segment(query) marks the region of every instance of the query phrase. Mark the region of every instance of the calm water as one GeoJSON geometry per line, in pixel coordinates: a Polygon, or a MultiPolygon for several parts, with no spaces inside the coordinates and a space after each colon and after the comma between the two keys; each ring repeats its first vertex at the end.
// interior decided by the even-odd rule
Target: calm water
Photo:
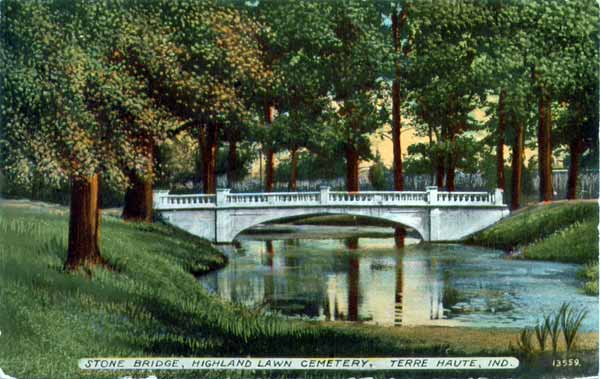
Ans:
{"type": "Polygon", "coordinates": [[[592,332],[598,330],[598,304],[595,297],[582,295],[576,275],[578,265],[506,259],[501,251],[458,245],[439,245],[415,244],[416,240],[407,238],[407,247],[396,250],[393,238],[357,238],[345,228],[302,227],[294,231],[268,236],[241,236],[239,249],[230,253],[230,263],[226,268],[199,278],[203,285],[211,292],[230,301],[277,312],[285,315],[307,317],[323,320],[359,321],[384,325],[454,325],[484,327],[514,327],[533,326],[541,315],[557,310],[563,302],[569,301],[590,311],[582,328],[592,332]]]}

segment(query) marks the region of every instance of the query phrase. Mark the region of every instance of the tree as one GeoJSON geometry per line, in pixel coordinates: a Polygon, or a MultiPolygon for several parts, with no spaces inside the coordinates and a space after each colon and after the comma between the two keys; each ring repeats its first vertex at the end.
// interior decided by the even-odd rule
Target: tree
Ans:
{"type": "Polygon", "coordinates": [[[329,60],[329,77],[332,82],[332,96],[337,105],[331,114],[330,125],[343,148],[346,162],[346,185],[349,192],[359,191],[359,162],[361,158],[370,158],[370,150],[367,136],[379,128],[386,120],[384,100],[387,94],[387,86],[381,75],[389,64],[389,60],[392,55],[388,53],[389,47],[380,39],[381,15],[373,4],[354,1],[345,1],[332,8],[332,27],[338,42],[332,50],[329,60]]]}
{"type": "Polygon", "coordinates": [[[411,55],[409,66],[408,85],[410,100],[410,110],[416,120],[421,133],[429,135],[431,143],[436,145],[429,150],[434,164],[434,170],[438,187],[453,191],[455,187],[454,179],[457,162],[458,147],[457,140],[463,133],[480,127],[479,122],[471,117],[471,112],[481,105],[483,88],[481,83],[477,78],[476,63],[481,35],[486,33],[487,16],[478,3],[470,2],[446,2],[438,3],[422,2],[411,11],[411,26],[414,30],[411,46],[411,55]]]}
{"type": "MultiPolygon", "coordinates": [[[[256,93],[264,93],[272,78],[272,73],[264,64],[263,54],[259,47],[259,32],[263,29],[244,12],[232,6],[208,4],[192,1],[174,2],[157,0],[151,8],[143,3],[149,11],[159,14],[165,27],[175,30],[174,43],[182,50],[178,57],[181,67],[178,76],[165,76],[156,81],[156,95],[170,111],[184,121],[177,132],[186,132],[194,134],[202,151],[203,164],[202,169],[203,189],[205,193],[214,193],[216,189],[216,162],[219,143],[235,123],[248,124],[256,111],[249,104],[249,99],[254,98],[256,93]]],[[[229,138],[236,136],[236,132],[232,129],[229,138]]]]}
{"type": "MultiPolygon", "coordinates": [[[[173,119],[148,97],[146,86],[122,66],[111,61],[114,41],[109,38],[120,25],[127,25],[128,20],[140,20],[119,7],[99,4],[68,3],[68,10],[60,3],[26,2],[6,1],[1,4],[3,17],[0,21],[2,35],[1,54],[3,69],[1,98],[3,130],[0,137],[3,170],[24,181],[29,180],[32,166],[51,184],[69,180],[71,185],[71,201],[66,268],[75,269],[81,266],[102,263],[99,242],[100,221],[98,204],[100,175],[112,182],[126,183],[127,179],[122,170],[124,166],[137,167],[141,172],[148,162],[141,146],[147,145],[149,139],[160,140],[173,125],[173,119]]],[[[122,28],[121,33],[127,33],[127,28],[122,28]]]]}
{"type": "MultiPolygon", "coordinates": [[[[310,134],[316,134],[315,127],[319,122],[328,101],[327,94],[330,89],[330,82],[327,77],[327,59],[337,40],[330,24],[331,11],[335,4],[317,1],[290,2],[272,1],[261,1],[256,5],[246,5],[260,22],[268,26],[268,33],[261,34],[260,38],[266,64],[273,71],[276,79],[266,93],[259,93],[255,101],[262,106],[268,104],[277,110],[277,118],[273,120],[273,109],[265,113],[266,130],[260,134],[265,148],[266,164],[265,188],[268,192],[272,189],[275,170],[273,157],[276,152],[289,150],[291,162],[297,162],[297,152],[303,148],[310,148],[310,134]],[[298,27],[308,23],[311,27],[298,27]]],[[[289,178],[291,191],[295,189],[296,178],[289,178]]],[[[289,172],[293,175],[297,170],[293,169],[289,172]]]]}

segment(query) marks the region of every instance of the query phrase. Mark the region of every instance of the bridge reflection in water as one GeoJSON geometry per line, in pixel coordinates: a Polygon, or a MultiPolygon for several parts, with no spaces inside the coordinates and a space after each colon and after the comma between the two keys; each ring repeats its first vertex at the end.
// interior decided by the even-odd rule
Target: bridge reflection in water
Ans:
{"type": "MultiPolygon", "coordinates": [[[[337,251],[317,257],[287,254],[285,248],[298,247],[298,240],[262,241],[246,241],[243,259],[230,259],[230,266],[201,280],[205,286],[220,297],[233,302],[277,311],[290,316],[307,316],[329,321],[361,321],[383,325],[422,325],[443,318],[443,278],[436,266],[436,260],[413,259],[409,252],[399,249],[394,256],[361,255],[358,238],[350,238],[341,242],[330,242],[339,244],[337,251]],[[282,250],[278,255],[277,248],[282,250]]],[[[373,239],[368,245],[373,248],[373,239]]]]}

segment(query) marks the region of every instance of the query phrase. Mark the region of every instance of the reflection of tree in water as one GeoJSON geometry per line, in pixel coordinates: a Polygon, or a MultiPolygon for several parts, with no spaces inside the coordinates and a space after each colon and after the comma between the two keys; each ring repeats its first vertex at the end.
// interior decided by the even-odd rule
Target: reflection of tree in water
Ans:
{"type": "Polygon", "coordinates": [[[394,326],[402,326],[403,306],[403,253],[399,252],[396,255],[396,271],[395,290],[394,313],[394,326]]]}
{"type": "Polygon", "coordinates": [[[358,249],[359,245],[359,238],[357,237],[348,237],[350,238],[346,238],[344,241],[345,246],[350,250],[354,250],[358,249]]]}
{"type": "Polygon", "coordinates": [[[358,321],[359,294],[359,270],[360,268],[359,257],[355,256],[352,256],[349,261],[348,280],[348,320],[353,321],[358,321]]]}
{"type": "Polygon", "coordinates": [[[395,227],[395,235],[394,233],[395,244],[396,248],[401,248],[405,247],[406,228],[402,227],[395,227]]]}

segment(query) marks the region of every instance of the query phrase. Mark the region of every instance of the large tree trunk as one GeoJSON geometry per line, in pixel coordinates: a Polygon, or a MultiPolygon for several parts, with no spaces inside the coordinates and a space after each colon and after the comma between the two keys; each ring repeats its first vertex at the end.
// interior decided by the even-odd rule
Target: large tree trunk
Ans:
{"type": "MultiPolygon", "coordinates": [[[[392,87],[392,133],[393,153],[394,157],[393,161],[394,187],[394,191],[403,191],[404,187],[403,168],[401,146],[401,123],[400,106],[401,102],[400,85],[401,74],[400,63],[396,57],[395,68],[395,76],[392,87]]],[[[401,49],[401,26],[406,18],[406,12],[404,9],[399,19],[396,13],[392,13],[392,27],[394,50],[397,57],[401,49]]]]}
{"type": "Polygon", "coordinates": [[[519,208],[521,204],[522,180],[523,157],[524,153],[524,122],[520,120],[514,125],[516,126],[515,133],[515,140],[512,149],[512,157],[511,200],[511,209],[515,210],[519,208]]]}
{"type": "Polygon", "coordinates": [[[227,165],[227,179],[229,188],[232,188],[234,184],[237,179],[238,163],[237,152],[237,141],[233,136],[229,140],[229,147],[227,165]]]}
{"type": "Polygon", "coordinates": [[[99,187],[99,175],[97,174],[85,179],[76,178],[72,179],[69,224],[68,247],[67,259],[64,267],[69,270],[74,270],[81,266],[90,265],[95,265],[103,262],[100,252],[99,243],[100,212],[99,205],[100,188],[99,187]]]}
{"type": "Polygon", "coordinates": [[[298,166],[298,159],[297,148],[294,148],[290,150],[291,166],[290,179],[289,186],[289,190],[293,192],[297,191],[298,166]]]}
{"type": "Polygon", "coordinates": [[[498,107],[498,135],[496,152],[497,158],[497,187],[505,191],[504,159],[504,154],[505,132],[506,127],[505,106],[506,89],[501,89],[500,91],[498,107]]]}
{"type": "Polygon", "coordinates": [[[576,199],[577,191],[577,181],[579,173],[579,169],[580,159],[583,149],[583,141],[580,134],[578,132],[573,138],[569,144],[570,160],[568,176],[567,191],[567,199],[576,199]]]}
{"type": "Polygon", "coordinates": [[[542,91],[538,104],[539,119],[538,130],[538,156],[540,192],[540,201],[550,201],[553,199],[552,176],[552,156],[551,133],[552,126],[551,103],[549,96],[542,91]]]}
{"type": "Polygon", "coordinates": [[[128,175],[130,183],[125,193],[124,204],[122,215],[123,219],[130,221],[138,221],[150,223],[153,221],[153,186],[154,164],[154,145],[147,145],[147,155],[146,172],[143,176],[132,170],[128,175]]]}
{"type": "Polygon", "coordinates": [[[206,194],[215,194],[217,185],[216,180],[216,164],[218,148],[218,129],[216,124],[212,123],[208,123],[206,126],[206,132],[202,151],[203,167],[203,192],[206,194]]]}
{"type": "MultiPolygon", "coordinates": [[[[274,183],[274,152],[273,147],[269,146],[266,151],[265,158],[265,192],[272,192],[274,183]]],[[[265,107],[265,119],[266,127],[269,128],[273,120],[273,107],[268,103],[265,107]]]]}

